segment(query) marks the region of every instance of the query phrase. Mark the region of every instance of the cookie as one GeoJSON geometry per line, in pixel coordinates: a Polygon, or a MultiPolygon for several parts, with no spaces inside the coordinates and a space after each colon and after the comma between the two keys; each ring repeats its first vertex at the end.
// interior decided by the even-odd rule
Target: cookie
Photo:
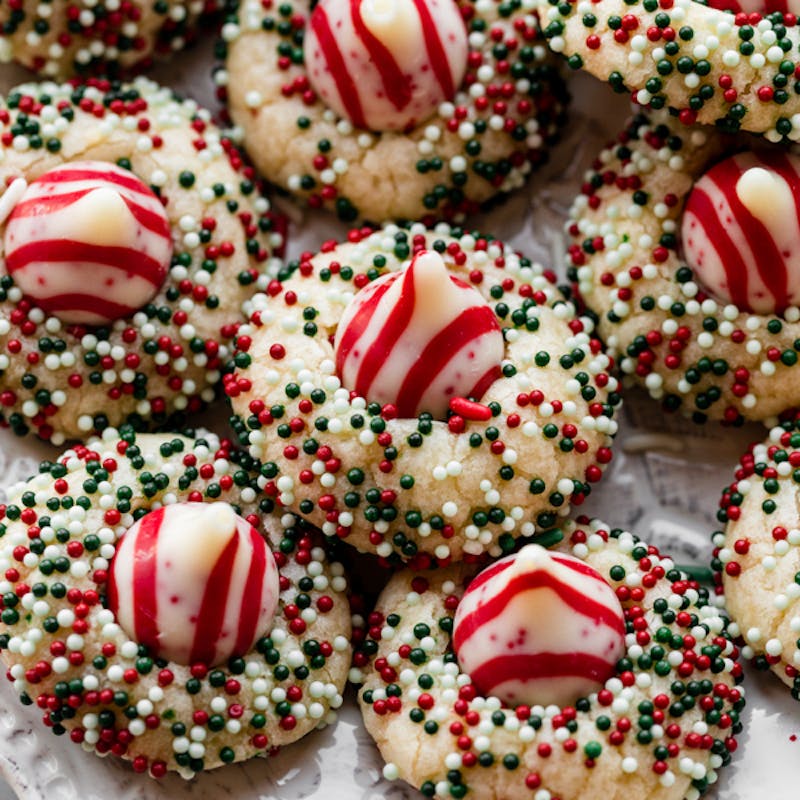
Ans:
{"type": "Polygon", "coordinates": [[[532,0],[503,6],[471,0],[395,0],[389,3],[364,2],[349,4],[328,0],[315,4],[301,0],[265,6],[257,0],[229,0],[219,53],[226,65],[215,76],[248,153],[264,176],[314,207],[330,208],[344,221],[456,217],[473,211],[495,196],[521,186],[531,169],[543,161],[563,122],[567,97],[565,87],[539,33],[532,0]]]}
{"type": "Polygon", "coordinates": [[[30,431],[57,445],[127,421],[140,429],[151,422],[163,423],[173,414],[195,411],[213,399],[245,301],[277,262],[270,254],[280,243],[266,199],[259,195],[252,171],[197,104],[141,78],[130,84],[94,82],[86,86],[31,84],[13,90],[0,107],[0,234],[3,248],[0,273],[0,419],[19,435],[30,431]]]}
{"type": "Polygon", "coordinates": [[[716,580],[734,624],[730,629],[744,638],[743,653],[762,669],[771,669],[790,689],[793,697],[800,700],[800,651],[797,646],[800,627],[800,564],[797,547],[800,542],[797,515],[797,466],[800,462],[800,419],[794,416],[771,429],[765,441],[753,444],[741,458],[733,481],[723,492],[717,517],[725,528],[713,534],[716,580]]]}
{"type": "Polygon", "coordinates": [[[514,539],[550,529],[573,503],[581,503],[611,458],[610,441],[616,430],[617,382],[608,372],[612,365],[594,337],[592,321],[580,315],[555,282],[555,275],[498,242],[442,224],[432,231],[418,222],[407,229],[395,226],[351,231],[346,243],[326,242],[318,255],[304,254],[289,279],[272,284],[249,304],[250,324],[239,329],[235,371],[223,378],[240,440],[260,462],[265,492],[323,529],[366,551],[388,558],[412,559],[418,566],[488,552],[498,555],[513,548],[514,539]]]}
{"type": "Polygon", "coordinates": [[[537,0],[544,34],[552,49],[567,56],[567,62],[573,69],[584,68],[620,92],[631,91],[635,103],[655,109],[669,107],[677,111],[682,122],[714,124],[727,133],[742,130],[765,134],[770,141],[800,140],[800,99],[796,90],[800,34],[795,13],[732,13],[707,6],[694,0],[614,0],[600,4],[559,3],[555,0],[537,0]]]}
{"type": "Polygon", "coordinates": [[[600,153],[570,211],[568,273],[589,308],[598,315],[598,332],[628,378],[642,385],[669,410],[678,410],[700,423],[710,418],[731,423],[768,419],[800,401],[800,370],[796,368],[800,346],[800,312],[798,300],[800,230],[796,221],[796,187],[800,160],[782,148],[745,135],[730,138],[710,128],[688,129],[664,114],[653,117],[636,116],[619,136],[617,143],[600,153]]]}
{"type": "Polygon", "coordinates": [[[565,540],[548,554],[528,555],[528,547],[476,574],[475,566],[457,565],[426,573],[398,572],[390,580],[367,621],[368,631],[353,677],[364,679],[359,698],[364,720],[386,763],[383,776],[412,783],[427,797],[509,798],[650,797],[662,800],[700,797],[736,749],[744,698],[737,650],[726,633],[727,620],[709,601],[708,592],[676,568],[670,559],[628,533],[585,519],[564,523],[565,540]],[[625,618],[622,654],[607,678],[602,670],[593,677],[585,694],[570,679],[617,652],[619,614],[625,618]],[[468,673],[461,656],[470,639],[479,640],[477,660],[468,673]],[[506,702],[474,678],[504,679],[500,695],[513,692],[506,702]],[[471,602],[491,582],[484,602],[471,602]]]}
{"type": "Polygon", "coordinates": [[[62,79],[75,75],[82,76],[132,74],[150,66],[155,56],[162,56],[181,49],[195,39],[197,24],[202,15],[212,13],[219,8],[215,0],[161,0],[152,4],[136,0],[78,5],[64,0],[52,0],[45,4],[30,0],[13,0],[0,7],[0,60],[7,62],[13,60],[47,78],[62,79]]]}
{"type": "Polygon", "coordinates": [[[342,566],[327,559],[319,534],[289,515],[273,515],[274,503],[260,492],[251,460],[214,435],[199,436],[142,434],[109,428],[98,438],[69,450],[55,462],[43,462],[38,475],[10,489],[8,503],[0,506],[0,562],[3,568],[0,649],[21,702],[41,708],[45,726],[102,755],[112,753],[132,762],[133,770],[159,777],[174,769],[187,779],[202,770],[272,752],[335,718],[350,661],[350,621],[342,566]]]}

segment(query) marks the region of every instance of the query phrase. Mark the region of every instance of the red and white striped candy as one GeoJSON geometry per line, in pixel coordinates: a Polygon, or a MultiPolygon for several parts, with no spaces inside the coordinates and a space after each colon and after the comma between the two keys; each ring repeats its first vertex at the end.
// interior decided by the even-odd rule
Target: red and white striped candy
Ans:
{"type": "Polygon", "coordinates": [[[305,61],[310,81],[317,94],[328,106],[360,128],[382,131],[409,129],[430,116],[443,101],[453,99],[466,71],[468,48],[467,32],[455,0],[321,0],[312,13],[304,41],[305,61]]]}
{"type": "Polygon", "coordinates": [[[441,257],[434,251],[423,251],[415,256],[405,269],[384,275],[357,293],[342,315],[334,341],[337,371],[344,386],[370,401],[396,405],[399,416],[412,417],[424,411],[439,419],[445,419],[451,398],[468,397],[478,400],[500,374],[500,366],[504,353],[504,342],[501,330],[493,310],[477,290],[450,274],[441,257]]]}
{"type": "Polygon", "coordinates": [[[756,12],[764,14],[776,12],[785,13],[800,14],[800,0],[709,0],[708,5],[714,8],[739,12],[751,13],[756,12]]]}
{"type": "Polygon", "coordinates": [[[789,306],[800,304],[800,157],[778,151],[766,151],[759,153],[747,152],[728,158],[714,166],[697,181],[687,199],[681,225],[681,239],[685,260],[694,272],[697,283],[718,300],[735,304],[740,310],[764,314],[779,313],[789,306]]]}
{"type": "Polygon", "coordinates": [[[152,511],[134,524],[120,539],[110,568],[108,590],[108,606],[115,613],[117,622],[131,639],[148,647],[150,654],[182,664],[202,663],[211,666],[248,652],[259,637],[267,632],[277,607],[279,590],[278,569],[264,538],[226,503],[178,503],[152,511]]]}
{"type": "Polygon", "coordinates": [[[507,705],[566,705],[599,689],[615,672],[615,665],[625,652],[625,628],[622,608],[612,588],[595,569],[574,557],[548,551],[538,545],[528,545],[515,554],[500,560],[477,575],[469,585],[457,608],[454,622],[453,645],[461,668],[483,694],[497,696],[507,705]]]}
{"type": "Polygon", "coordinates": [[[55,315],[65,322],[98,325],[128,316],[152,299],[163,283],[169,267],[172,251],[170,226],[162,204],[152,191],[131,172],[109,163],[86,161],[65,164],[47,172],[29,184],[8,218],[4,235],[5,267],[24,294],[45,311],[55,315]]]}

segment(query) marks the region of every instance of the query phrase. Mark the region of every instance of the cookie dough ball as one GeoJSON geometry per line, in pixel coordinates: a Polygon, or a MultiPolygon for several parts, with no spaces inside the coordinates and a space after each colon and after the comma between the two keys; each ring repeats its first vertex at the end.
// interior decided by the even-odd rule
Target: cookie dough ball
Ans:
{"type": "Polygon", "coordinates": [[[101,437],[64,453],[56,462],[43,462],[38,475],[10,489],[8,503],[0,507],[0,556],[3,609],[0,619],[0,653],[22,703],[42,708],[43,721],[52,731],[103,755],[111,753],[131,761],[134,770],[158,777],[175,770],[186,778],[223,764],[266,755],[335,719],[350,661],[350,620],[342,566],[327,559],[320,534],[288,515],[273,514],[274,503],[260,492],[251,459],[214,435],[197,436],[143,434],[107,429],[101,437]]]}
{"type": "Polygon", "coordinates": [[[797,646],[800,633],[800,554],[800,528],[796,466],[800,464],[800,420],[795,416],[770,430],[764,442],[753,444],[742,457],[733,481],[722,494],[718,519],[725,524],[725,529],[714,534],[714,561],[719,587],[724,593],[726,607],[745,642],[744,655],[755,659],[756,666],[773,671],[790,688],[793,697],[800,700],[800,651],[797,646]]]}
{"type": "Polygon", "coordinates": [[[270,253],[280,243],[267,202],[258,192],[252,174],[203,109],[142,78],[130,84],[94,83],[86,86],[31,84],[12,90],[0,106],[0,236],[3,242],[0,275],[0,419],[19,435],[32,432],[56,445],[127,421],[138,429],[199,409],[214,397],[237,325],[243,321],[242,305],[277,262],[270,253]]]}
{"type": "Polygon", "coordinates": [[[41,3],[36,0],[13,0],[0,6],[0,60],[7,62],[13,60],[47,78],[61,79],[76,76],[132,74],[150,66],[155,56],[162,56],[181,49],[194,40],[199,19],[216,11],[220,4],[215,0],[159,0],[155,1],[135,0],[100,2],[80,4],[59,0],[41,3]]]}
{"type": "Polygon", "coordinates": [[[532,0],[510,5],[463,0],[361,0],[350,4],[327,0],[316,4],[303,0],[265,6],[258,0],[231,2],[220,48],[226,67],[215,74],[248,153],[264,176],[312,206],[330,208],[344,221],[455,217],[477,210],[491,198],[521,186],[532,168],[544,161],[564,121],[567,97],[564,85],[541,38],[532,0]]]}
{"type": "Polygon", "coordinates": [[[241,442],[260,462],[265,491],[315,524],[363,550],[424,565],[488,552],[499,555],[512,549],[516,538],[546,531],[589,493],[611,457],[609,446],[616,430],[617,382],[608,372],[611,364],[594,337],[592,320],[579,314],[555,282],[555,275],[498,242],[440,224],[435,230],[418,225],[351,232],[346,243],[326,242],[318,255],[302,257],[290,279],[274,283],[250,304],[250,324],[239,329],[235,371],[224,379],[241,442]]]}
{"type": "Polygon", "coordinates": [[[690,0],[678,0],[666,7],[654,0],[605,0],[585,10],[583,4],[538,0],[544,34],[553,50],[564,54],[573,69],[583,68],[609,83],[618,92],[630,90],[636,103],[656,109],[672,107],[683,123],[715,124],[727,133],[742,130],[765,134],[771,141],[800,140],[800,97],[795,90],[800,35],[795,14],[769,13],[733,13],[690,0]]]}
{"type": "Polygon", "coordinates": [[[800,401],[799,347],[800,235],[796,209],[800,160],[780,145],[772,146],[747,135],[726,136],[711,128],[685,128],[664,113],[652,117],[636,116],[618,138],[617,143],[600,153],[570,211],[568,273],[589,308],[598,315],[598,332],[628,378],[642,385],[668,410],[679,410],[699,423],[711,418],[729,423],[768,419],[800,401]]]}
{"type": "Polygon", "coordinates": [[[384,776],[413,784],[427,797],[526,800],[532,797],[578,800],[585,797],[682,799],[699,797],[717,778],[718,770],[729,762],[741,727],[739,716],[744,703],[737,649],[728,637],[725,617],[709,601],[708,592],[675,568],[671,559],[628,533],[585,519],[564,524],[565,540],[551,551],[547,590],[523,568],[527,581],[520,585],[519,561],[526,549],[481,571],[464,565],[423,573],[400,572],[391,578],[369,619],[363,651],[357,654],[354,678],[364,680],[359,699],[366,726],[386,762],[384,776]],[[535,670],[547,672],[549,659],[559,659],[560,668],[551,670],[550,699],[502,701],[496,694],[483,693],[454,652],[466,623],[468,637],[480,636],[508,613],[510,643],[498,631],[495,639],[487,638],[478,672],[490,662],[493,674],[529,676],[535,670]],[[586,670],[602,629],[617,624],[603,594],[591,589],[601,579],[624,615],[624,647],[611,676],[559,705],[553,700],[565,687],[565,671],[586,670]],[[460,610],[487,580],[504,584],[486,605],[460,610]],[[581,578],[567,575],[578,568],[557,563],[571,555],[584,567],[581,578]],[[601,603],[600,627],[591,627],[589,606],[601,603]],[[560,626],[545,612],[558,610],[560,626]]]}

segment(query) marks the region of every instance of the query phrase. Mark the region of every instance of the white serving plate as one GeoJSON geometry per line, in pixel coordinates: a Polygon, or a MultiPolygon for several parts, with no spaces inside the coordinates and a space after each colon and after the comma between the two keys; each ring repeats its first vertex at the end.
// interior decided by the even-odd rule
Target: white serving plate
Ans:
{"type": "MultiPolygon", "coordinates": [[[[0,776],[0,800],[150,800],[209,800],[231,796],[241,800],[368,800],[420,800],[422,796],[404,783],[384,781],[380,756],[361,725],[353,688],[349,690],[336,725],[315,733],[269,760],[258,759],[205,773],[188,783],[173,774],[158,782],[136,773],[114,757],[101,759],[72,744],[66,737],[55,737],[40,723],[38,709],[21,706],[9,682],[0,681],[0,776]]],[[[671,554],[678,563],[706,565],[710,557],[710,532],[715,529],[716,502],[723,486],[730,481],[735,464],[749,442],[762,438],[766,430],[756,424],[736,431],[715,426],[697,427],[679,418],[664,418],[657,404],[635,393],[628,393],[612,467],[581,510],[601,517],[611,526],[627,528],[671,554]]],[[[585,75],[573,77],[575,107],[567,136],[554,153],[550,165],[529,184],[530,188],[472,226],[511,242],[521,251],[559,270],[563,250],[562,223],[585,169],[602,146],[621,129],[628,112],[626,101],[585,75]]],[[[800,796],[800,706],[775,676],[748,671],[745,685],[748,701],[743,717],[745,728],[731,766],[722,771],[720,782],[708,792],[707,800],[792,800],[800,796]]],[[[153,75],[216,111],[211,71],[211,42],[207,42],[159,67],[153,75]]],[[[34,440],[20,440],[0,429],[0,487],[35,473],[39,460],[56,456],[57,450],[34,440]]],[[[346,229],[328,215],[307,213],[283,200],[279,202],[292,220],[289,255],[313,249],[325,239],[342,236],[346,229]]],[[[0,70],[0,92],[30,78],[22,70],[4,65],[0,70]]],[[[204,425],[226,433],[227,408],[221,404],[203,416],[204,425]]]]}

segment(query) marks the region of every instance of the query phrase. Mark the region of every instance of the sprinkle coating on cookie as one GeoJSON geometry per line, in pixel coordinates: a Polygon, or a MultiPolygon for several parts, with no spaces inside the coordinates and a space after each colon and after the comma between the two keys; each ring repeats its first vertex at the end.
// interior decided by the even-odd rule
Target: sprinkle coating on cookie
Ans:
{"type": "Polygon", "coordinates": [[[50,0],[44,3],[34,0],[11,0],[0,7],[0,62],[14,60],[47,78],[63,79],[75,75],[118,75],[141,71],[151,65],[154,56],[162,56],[181,49],[194,40],[196,26],[200,17],[214,12],[218,7],[216,0],[157,0],[151,3],[140,0],[110,0],[88,3],[74,3],[69,0],[50,0]]]}
{"type": "Polygon", "coordinates": [[[20,435],[31,431],[56,445],[126,421],[141,429],[151,420],[162,423],[172,414],[195,411],[213,398],[241,313],[242,302],[256,290],[267,272],[278,268],[269,253],[281,243],[266,199],[260,196],[253,171],[243,165],[240,154],[210,121],[210,115],[190,100],[180,100],[170,91],[142,78],[128,85],[97,80],[85,86],[30,84],[11,91],[0,107],[0,185],[7,186],[0,203],[21,183],[74,161],[104,161],[132,172],[161,200],[171,228],[172,255],[168,273],[154,298],[134,313],[98,327],[67,324],[32,304],[8,274],[0,276],[0,409],[3,421],[20,435]]]}
{"type": "Polygon", "coordinates": [[[43,462],[39,475],[10,489],[8,502],[0,507],[0,596],[0,647],[11,680],[23,703],[41,708],[45,726],[100,754],[112,753],[132,761],[133,769],[159,778],[171,769],[188,778],[204,769],[269,753],[335,718],[350,659],[350,623],[342,566],[327,559],[319,534],[289,515],[273,516],[274,502],[260,493],[252,460],[212,434],[196,438],[179,435],[136,434],[129,429],[107,429],[101,437],[66,452],[57,462],[43,462]],[[186,665],[159,659],[127,635],[106,605],[109,570],[120,537],[149,511],[184,501],[190,504],[227,503],[266,538],[280,573],[278,612],[250,650],[214,667],[200,661],[186,665]]]}
{"type": "Polygon", "coordinates": [[[789,688],[794,699],[800,699],[800,560],[797,510],[800,473],[800,418],[793,416],[770,430],[768,437],[762,442],[754,443],[741,458],[733,482],[722,492],[717,519],[726,527],[712,535],[714,547],[712,566],[719,592],[724,590],[726,607],[732,618],[731,632],[744,638],[743,656],[753,659],[758,669],[772,669],[789,688]]]}
{"type": "Polygon", "coordinates": [[[714,781],[736,747],[744,696],[738,685],[741,675],[738,652],[726,633],[726,620],[708,600],[708,592],[674,567],[673,561],[628,533],[585,519],[565,525],[565,540],[556,547],[594,566],[612,586],[625,611],[627,652],[617,663],[616,674],[599,690],[568,705],[504,707],[497,697],[482,696],[459,666],[450,646],[455,610],[475,569],[462,566],[426,573],[401,572],[393,577],[366,621],[366,638],[355,658],[354,679],[364,679],[359,698],[365,722],[387,762],[383,776],[410,781],[427,797],[514,798],[633,797],[698,798],[714,781]]]}
{"type": "Polygon", "coordinates": [[[631,91],[635,102],[656,109],[672,106],[686,125],[696,122],[715,124],[728,133],[743,130],[764,134],[772,141],[800,139],[800,97],[797,92],[800,63],[800,32],[795,14],[730,13],[690,0],[608,0],[602,2],[538,0],[543,31],[552,49],[567,56],[568,63],[573,69],[583,68],[609,83],[617,92],[631,91]]]}
{"type": "Polygon", "coordinates": [[[263,175],[314,207],[330,208],[344,221],[455,217],[474,211],[491,198],[520,186],[532,168],[543,161],[564,120],[567,92],[541,36],[531,0],[458,0],[469,37],[467,73],[456,93],[432,115],[409,131],[380,133],[360,129],[335,114],[315,95],[306,71],[303,43],[312,5],[302,0],[280,3],[269,0],[230,0],[217,54],[227,62],[215,76],[223,95],[227,96],[233,121],[242,129],[244,145],[263,175]]]}
{"type": "Polygon", "coordinates": [[[240,439],[263,464],[261,471],[265,492],[320,526],[324,532],[384,557],[414,559],[418,566],[488,551],[496,555],[510,551],[516,538],[551,529],[572,503],[581,503],[611,458],[611,438],[616,431],[617,382],[608,372],[612,365],[594,337],[592,321],[580,315],[555,282],[555,275],[508,249],[502,243],[441,224],[433,231],[418,223],[406,229],[396,226],[352,231],[346,243],[327,242],[319,255],[303,254],[291,279],[273,283],[249,304],[250,324],[239,330],[234,372],[223,379],[240,439]],[[337,375],[333,339],[343,310],[358,291],[389,271],[396,271],[423,249],[439,253],[454,277],[478,290],[494,312],[506,342],[499,376],[478,400],[453,396],[446,419],[435,419],[427,412],[413,418],[399,417],[396,406],[357,396],[337,375]]]}
{"type": "Polygon", "coordinates": [[[800,308],[793,304],[776,314],[750,313],[710,295],[681,257],[680,226],[684,203],[696,181],[717,160],[726,155],[765,147],[747,135],[730,138],[711,129],[686,129],[664,113],[652,118],[637,116],[619,136],[616,144],[599,153],[572,208],[567,232],[572,241],[567,255],[568,273],[588,307],[598,315],[598,332],[626,375],[644,387],[669,410],[679,410],[699,423],[714,418],[732,424],[772,417],[800,401],[800,308]]]}

